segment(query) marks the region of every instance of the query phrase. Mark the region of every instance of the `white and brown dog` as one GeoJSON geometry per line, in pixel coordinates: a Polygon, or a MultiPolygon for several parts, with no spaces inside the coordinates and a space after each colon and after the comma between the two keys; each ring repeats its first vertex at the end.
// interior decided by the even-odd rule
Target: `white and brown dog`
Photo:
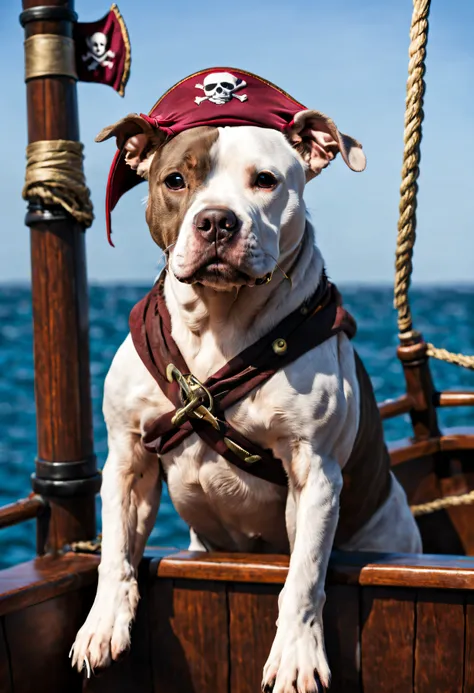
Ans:
{"type": "MultiPolygon", "coordinates": [[[[79,669],[107,666],[130,646],[130,629],[139,599],[136,572],[159,507],[162,480],[166,478],[172,503],[191,529],[192,549],[252,552],[291,553],[289,573],[280,597],[277,633],[263,672],[263,688],[277,693],[317,691],[317,677],[325,687],[331,680],[324,647],[322,617],[326,571],[332,546],[349,550],[421,552],[421,538],[401,487],[390,472],[373,393],[348,337],[342,330],[281,369],[224,412],[233,429],[273,456],[287,476],[287,486],[270,483],[228,462],[194,432],[159,458],[142,445],[142,437],[152,423],[175,408],[140,358],[129,335],[116,354],[105,383],[104,414],[108,431],[109,455],[102,475],[103,536],[98,588],[93,607],[72,648],[72,662],[79,669]],[[347,471],[351,481],[339,500],[347,471]],[[356,447],[359,453],[356,466],[350,462],[356,447]]],[[[117,136],[122,177],[125,159],[130,169],[149,181],[146,217],[152,236],[168,257],[162,293],[170,316],[172,337],[193,375],[202,383],[239,353],[262,338],[317,293],[324,276],[323,262],[303,200],[305,183],[319,174],[338,153],[353,170],[363,170],[366,161],[360,145],[319,112],[309,111],[274,86],[242,71],[212,69],[199,74],[205,85],[195,84],[196,74],[167,93],[148,116],[131,115],[99,133],[98,141],[117,136]],[[197,87],[203,96],[195,100],[197,87]]]]}

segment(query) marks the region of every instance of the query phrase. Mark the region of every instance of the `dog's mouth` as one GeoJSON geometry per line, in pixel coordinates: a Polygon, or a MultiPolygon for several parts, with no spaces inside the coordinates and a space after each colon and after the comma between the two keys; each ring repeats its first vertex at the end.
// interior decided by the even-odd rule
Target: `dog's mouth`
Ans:
{"type": "Polygon", "coordinates": [[[254,286],[268,282],[268,275],[261,277],[257,277],[236,266],[227,260],[220,257],[214,253],[212,257],[202,258],[198,265],[189,269],[189,272],[181,273],[175,273],[176,278],[182,283],[191,284],[200,284],[225,289],[225,287],[246,286],[254,286]]]}
{"type": "Polygon", "coordinates": [[[215,259],[201,266],[191,274],[187,276],[177,277],[177,279],[183,283],[192,284],[198,283],[206,285],[214,285],[219,284],[223,285],[228,284],[233,286],[238,285],[249,285],[256,282],[254,278],[225,261],[215,258],[215,259]]]}

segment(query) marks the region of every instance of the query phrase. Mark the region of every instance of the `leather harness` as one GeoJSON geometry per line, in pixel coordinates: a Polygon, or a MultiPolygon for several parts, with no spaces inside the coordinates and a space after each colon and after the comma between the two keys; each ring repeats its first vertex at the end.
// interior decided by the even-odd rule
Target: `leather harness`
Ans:
{"type": "Polygon", "coordinates": [[[324,274],[315,294],[285,318],[267,334],[233,358],[203,383],[194,378],[171,334],[171,320],[164,297],[165,270],[150,291],[133,309],[130,316],[130,329],[134,345],[141,359],[175,409],[159,417],[146,429],[142,441],[146,450],[162,455],[173,449],[193,433],[232,464],[250,474],[278,485],[287,486],[288,478],[280,460],[275,459],[271,451],[262,448],[235,430],[225,418],[225,411],[272,377],[277,372],[307,352],[340,332],[352,338],[356,331],[355,321],[343,307],[340,295],[335,286],[329,282],[324,274]]]}

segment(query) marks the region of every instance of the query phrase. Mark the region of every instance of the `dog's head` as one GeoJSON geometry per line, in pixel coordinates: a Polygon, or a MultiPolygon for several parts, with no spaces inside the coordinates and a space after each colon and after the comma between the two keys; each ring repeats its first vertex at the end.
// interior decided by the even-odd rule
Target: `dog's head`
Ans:
{"type": "MultiPolygon", "coordinates": [[[[157,244],[169,254],[169,266],[178,280],[188,283],[198,282],[219,290],[227,290],[237,286],[258,284],[271,274],[282,256],[288,255],[301,243],[304,230],[305,209],[302,199],[305,182],[318,175],[339,153],[351,170],[360,171],[365,167],[365,158],[359,142],[339,131],[331,119],[317,111],[301,110],[296,112],[283,132],[273,128],[248,125],[216,127],[198,125],[185,130],[171,138],[147,117],[131,115],[104,129],[96,138],[99,142],[115,135],[119,149],[124,150],[126,165],[149,183],[149,191],[146,215],[151,234],[157,244]]],[[[227,80],[223,85],[224,96],[219,92],[219,107],[241,87],[227,80]]],[[[204,83],[203,88],[214,94],[219,86],[204,83]]]]}

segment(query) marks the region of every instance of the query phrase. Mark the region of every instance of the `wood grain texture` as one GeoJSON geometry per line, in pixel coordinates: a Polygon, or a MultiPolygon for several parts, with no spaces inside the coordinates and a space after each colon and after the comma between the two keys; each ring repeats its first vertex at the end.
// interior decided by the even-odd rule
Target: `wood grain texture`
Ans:
{"type": "Polygon", "coordinates": [[[412,399],[413,406],[410,412],[411,423],[413,427],[414,437],[417,442],[440,437],[435,404],[436,391],[432,377],[428,358],[426,354],[426,344],[420,335],[412,345],[402,345],[398,347],[397,354],[402,363],[405,378],[407,395],[412,399]]]}
{"type": "Polygon", "coordinates": [[[464,693],[474,693],[474,595],[471,594],[466,595],[465,618],[465,644],[464,667],[464,693]]]}
{"type": "Polygon", "coordinates": [[[16,693],[78,693],[82,690],[82,676],[72,670],[68,654],[78,629],[86,615],[87,608],[92,598],[92,594],[89,587],[89,591],[77,590],[5,616],[5,631],[9,647],[12,671],[13,688],[16,693]]]}
{"type": "Polygon", "coordinates": [[[10,666],[10,655],[5,638],[5,625],[3,617],[0,620],[0,689],[1,693],[14,693],[13,688],[12,674],[10,666]]]}
{"type": "Polygon", "coordinates": [[[463,687],[464,653],[464,595],[453,592],[439,592],[420,590],[418,594],[416,626],[415,668],[414,677],[416,693],[433,693],[433,690],[446,691],[450,693],[462,693],[463,687]]]}
{"type": "Polygon", "coordinates": [[[224,584],[210,581],[176,581],[161,579],[154,581],[151,588],[151,611],[150,615],[151,647],[150,655],[153,669],[154,693],[214,693],[228,690],[229,672],[229,650],[226,588],[224,584]]]}
{"type": "Polygon", "coordinates": [[[289,557],[277,555],[239,554],[218,552],[210,553],[202,551],[182,551],[163,558],[156,564],[156,572],[159,577],[166,577],[205,580],[215,580],[245,582],[262,582],[280,584],[284,583],[288,571],[289,557]]]}
{"type": "Polygon", "coordinates": [[[0,508],[0,528],[8,527],[37,517],[45,510],[45,501],[38,496],[32,496],[32,497],[21,499],[15,502],[4,506],[0,508]]]}
{"type": "MultiPolygon", "coordinates": [[[[329,566],[327,584],[340,584],[370,586],[382,586],[468,590],[474,589],[474,558],[448,555],[357,553],[333,551],[329,566]]],[[[289,560],[288,556],[214,553],[179,551],[151,562],[150,569],[154,576],[195,580],[206,580],[283,585],[287,575],[289,560]]]]}
{"type": "Polygon", "coordinates": [[[46,556],[0,571],[0,616],[24,609],[63,594],[77,590],[86,585],[94,585],[97,580],[97,568],[99,561],[99,557],[91,555],[66,554],[60,557],[46,556]]]}
{"type": "MultiPolygon", "coordinates": [[[[93,453],[88,331],[88,302],[86,272],[84,229],[72,218],[32,224],[30,235],[31,243],[32,285],[38,456],[47,461],[69,462],[87,458],[93,453]]],[[[52,76],[33,79],[27,82],[28,142],[60,139],[79,140],[76,82],[72,79],[52,76]]],[[[47,548],[54,551],[73,541],[95,537],[95,499],[89,495],[78,499],[58,501],[51,498],[51,513],[48,536],[45,541],[47,548]]],[[[72,23],[67,21],[31,22],[25,26],[25,37],[47,32],[72,36],[72,23]]],[[[28,9],[45,4],[73,9],[73,0],[23,0],[23,8],[28,9]]]]}
{"type": "Polygon", "coordinates": [[[329,586],[326,591],[327,598],[324,613],[324,624],[326,649],[332,676],[331,690],[340,693],[357,693],[361,690],[360,655],[360,609],[359,596],[360,592],[357,587],[341,586],[329,586]]]}
{"type": "Polygon", "coordinates": [[[391,590],[383,588],[367,588],[362,591],[362,623],[361,646],[362,678],[364,693],[410,693],[413,689],[413,656],[415,632],[415,592],[405,590],[391,590]]]}
{"type": "Polygon", "coordinates": [[[278,595],[280,591],[279,587],[272,585],[233,584],[229,588],[228,598],[230,623],[229,627],[230,647],[230,693],[241,693],[260,690],[264,665],[268,657],[276,631],[276,623],[278,616],[278,595]]]}

